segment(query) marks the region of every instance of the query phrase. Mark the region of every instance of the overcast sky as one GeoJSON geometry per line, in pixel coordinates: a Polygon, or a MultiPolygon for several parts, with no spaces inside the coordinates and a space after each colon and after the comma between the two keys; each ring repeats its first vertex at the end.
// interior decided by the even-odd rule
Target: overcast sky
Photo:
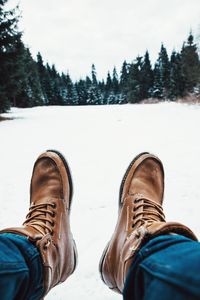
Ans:
{"type": "Polygon", "coordinates": [[[180,49],[190,30],[192,28],[195,34],[200,23],[200,0],[99,0],[9,0],[11,6],[19,2],[22,15],[20,25],[24,32],[23,40],[30,48],[34,56],[40,50],[44,59],[51,63],[55,63],[59,71],[69,71],[73,79],[78,79],[82,76],[83,77],[90,72],[91,64],[95,63],[99,78],[105,77],[108,70],[112,70],[113,66],[120,70],[122,63],[125,59],[129,62],[133,60],[138,54],[143,55],[146,49],[148,49],[153,62],[156,58],[162,41],[171,53],[173,48],[180,49]]]}

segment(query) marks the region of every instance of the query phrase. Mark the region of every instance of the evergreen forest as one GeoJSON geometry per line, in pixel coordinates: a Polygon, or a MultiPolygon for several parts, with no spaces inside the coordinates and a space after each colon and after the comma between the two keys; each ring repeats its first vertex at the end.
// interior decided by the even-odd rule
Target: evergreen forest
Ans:
{"type": "Polygon", "coordinates": [[[106,79],[99,81],[97,75],[94,63],[91,68],[91,74],[83,79],[73,82],[69,73],[59,73],[54,65],[50,65],[45,63],[39,51],[36,59],[33,58],[29,49],[23,42],[22,35],[18,27],[19,20],[20,16],[18,7],[11,10],[6,10],[5,6],[8,0],[0,0],[0,113],[5,112],[12,106],[21,108],[46,105],[96,105],[115,104],[138,103],[144,100],[147,102],[156,99],[160,101],[167,100],[173,101],[191,94],[200,95],[200,59],[197,45],[191,32],[179,52],[174,51],[169,55],[164,45],[162,43],[156,62],[152,65],[148,51],[142,56],[138,56],[131,62],[124,61],[122,65],[120,74],[118,74],[115,66],[112,72],[108,72],[106,79]]]}

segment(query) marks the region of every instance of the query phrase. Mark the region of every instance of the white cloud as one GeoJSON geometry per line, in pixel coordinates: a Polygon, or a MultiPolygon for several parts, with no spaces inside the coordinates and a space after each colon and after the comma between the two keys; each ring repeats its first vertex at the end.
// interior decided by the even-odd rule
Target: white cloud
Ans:
{"type": "MultiPolygon", "coordinates": [[[[133,59],[139,54],[143,55],[146,49],[149,49],[152,58],[154,61],[160,48],[161,41],[165,44],[170,51],[174,48],[180,48],[184,39],[186,38],[190,28],[196,29],[199,22],[200,10],[200,5],[199,0],[170,0],[166,1],[154,0],[87,0],[21,0],[20,4],[23,14],[21,25],[24,29],[24,40],[30,47],[34,55],[38,50],[51,63],[55,63],[59,70],[69,71],[75,79],[89,72],[91,64],[95,63],[100,78],[105,75],[108,69],[112,69],[114,65],[120,68],[124,58],[129,61],[133,59]]],[[[16,3],[17,0],[10,0],[11,3],[16,3]]]]}

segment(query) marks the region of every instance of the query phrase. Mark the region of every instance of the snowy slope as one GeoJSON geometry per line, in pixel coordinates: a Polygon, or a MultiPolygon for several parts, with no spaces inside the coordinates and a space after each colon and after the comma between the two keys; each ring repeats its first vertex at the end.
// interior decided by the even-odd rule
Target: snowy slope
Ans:
{"type": "Polygon", "coordinates": [[[104,247],[111,235],[115,225],[117,213],[118,192],[121,179],[131,159],[141,151],[150,151],[159,156],[164,164],[166,175],[165,210],[168,220],[174,220],[183,222],[189,226],[200,236],[200,222],[199,218],[200,200],[200,140],[199,136],[200,126],[200,106],[190,106],[172,103],[151,105],[136,105],[89,107],[41,107],[29,109],[13,109],[9,115],[17,118],[13,120],[0,123],[0,198],[1,203],[0,222],[0,227],[20,225],[27,213],[29,202],[29,183],[34,161],[41,152],[47,149],[57,149],[63,153],[67,159],[72,171],[74,182],[74,195],[71,219],[73,232],[77,243],[79,255],[79,263],[75,274],[65,283],[53,289],[46,299],[51,300],[78,299],[91,300],[107,300],[122,299],[119,295],[112,292],[101,282],[98,270],[99,259],[104,247]]]}

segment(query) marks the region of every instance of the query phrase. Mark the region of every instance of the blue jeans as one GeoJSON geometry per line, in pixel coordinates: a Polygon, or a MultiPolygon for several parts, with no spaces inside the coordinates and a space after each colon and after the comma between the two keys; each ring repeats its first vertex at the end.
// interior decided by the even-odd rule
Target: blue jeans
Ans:
{"type": "Polygon", "coordinates": [[[200,299],[200,242],[195,242],[189,239],[179,235],[162,235],[151,240],[143,246],[136,256],[130,268],[127,276],[123,293],[123,299],[126,300],[195,300],[200,299]]]}
{"type": "MultiPolygon", "coordinates": [[[[126,281],[123,296],[125,300],[192,300],[200,299],[200,243],[191,240],[179,235],[163,235],[155,238],[148,242],[138,253],[129,271],[126,281]]],[[[12,234],[0,234],[0,300],[39,300],[44,293],[43,286],[43,277],[42,262],[37,248],[33,245],[24,237],[12,234]]]]}
{"type": "Polygon", "coordinates": [[[24,237],[7,233],[9,234],[0,234],[0,300],[36,300],[41,299],[44,293],[43,288],[43,274],[42,263],[39,252],[35,246],[30,243],[26,237],[24,237]]]}

